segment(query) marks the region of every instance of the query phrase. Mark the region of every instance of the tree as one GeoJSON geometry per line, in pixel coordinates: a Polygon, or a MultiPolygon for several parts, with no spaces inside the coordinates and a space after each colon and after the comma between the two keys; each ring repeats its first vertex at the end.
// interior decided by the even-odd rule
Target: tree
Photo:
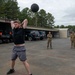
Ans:
{"type": "Polygon", "coordinates": [[[60,28],[60,26],[58,25],[56,26],[53,27],[55,28],[60,28]]]}
{"type": "Polygon", "coordinates": [[[2,8],[0,10],[1,11],[0,16],[1,17],[9,19],[17,19],[19,15],[19,9],[18,4],[16,0],[4,0],[4,2],[2,2],[2,8]]]}
{"type": "Polygon", "coordinates": [[[61,25],[60,28],[65,28],[65,26],[63,25],[61,25]]]}
{"type": "Polygon", "coordinates": [[[75,25],[69,25],[67,26],[70,32],[73,31],[75,32],[75,25]]]}
{"type": "Polygon", "coordinates": [[[5,19],[13,19],[11,20],[18,19],[18,17],[21,22],[26,18],[28,19],[28,25],[31,26],[36,26],[43,27],[52,28],[54,22],[54,18],[51,13],[45,13],[47,12],[43,9],[42,9],[38,12],[34,13],[31,11],[32,10],[27,7],[25,8],[21,11],[19,9],[18,5],[17,0],[0,0],[0,17],[1,17],[5,19]]]}
{"type": "Polygon", "coordinates": [[[34,14],[28,7],[27,7],[23,9],[20,13],[19,17],[21,22],[26,18],[28,19],[28,25],[30,26],[34,25],[34,19],[35,21],[34,14]]]}
{"type": "Polygon", "coordinates": [[[6,11],[5,12],[6,12],[6,15],[5,15],[8,19],[17,19],[19,15],[19,7],[18,7],[18,4],[16,0],[8,0],[8,1],[5,6],[6,7],[6,11]],[[8,11],[7,10],[8,9],[8,11]],[[9,4],[9,5],[8,4],[9,4]],[[8,6],[7,5],[8,5],[8,6]],[[13,15],[12,14],[13,14],[13,15]]]}
{"type": "Polygon", "coordinates": [[[46,11],[43,9],[41,9],[38,13],[38,25],[42,27],[45,27],[46,23],[47,25],[46,15],[46,11]]]}
{"type": "Polygon", "coordinates": [[[54,23],[54,18],[51,13],[48,13],[46,18],[47,20],[47,26],[51,28],[55,25],[53,25],[54,23]]]}
{"type": "Polygon", "coordinates": [[[29,8],[25,8],[20,12],[19,19],[20,17],[20,21],[22,21],[26,18],[28,18],[28,14],[29,8]]]}
{"type": "Polygon", "coordinates": [[[0,18],[4,17],[4,13],[5,7],[4,8],[5,2],[5,0],[0,0],[0,18]]]}

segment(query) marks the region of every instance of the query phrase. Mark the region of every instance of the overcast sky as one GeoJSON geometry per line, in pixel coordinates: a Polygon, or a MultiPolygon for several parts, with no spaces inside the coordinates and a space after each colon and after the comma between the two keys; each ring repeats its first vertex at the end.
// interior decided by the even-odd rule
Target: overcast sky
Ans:
{"type": "Polygon", "coordinates": [[[21,11],[22,9],[27,7],[30,8],[32,7],[30,6],[34,3],[38,4],[40,9],[38,10],[43,9],[46,11],[47,14],[49,12],[50,13],[54,16],[55,20],[55,25],[75,25],[75,0],[16,0],[18,1],[18,5],[20,8],[21,11]]]}

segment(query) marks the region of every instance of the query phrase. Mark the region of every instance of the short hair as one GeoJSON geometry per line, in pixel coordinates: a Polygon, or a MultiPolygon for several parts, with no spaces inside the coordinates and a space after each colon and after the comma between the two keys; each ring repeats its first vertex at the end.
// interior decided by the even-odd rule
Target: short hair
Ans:
{"type": "Polygon", "coordinates": [[[18,20],[15,20],[14,23],[16,23],[20,24],[22,23],[18,20]]]}

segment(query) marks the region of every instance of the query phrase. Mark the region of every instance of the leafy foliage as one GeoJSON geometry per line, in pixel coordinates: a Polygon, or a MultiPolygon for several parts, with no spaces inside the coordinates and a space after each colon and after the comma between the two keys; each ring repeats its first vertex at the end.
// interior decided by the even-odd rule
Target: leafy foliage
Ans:
{"type": "Polygon", "coordinates": [[[39,10],[39,12],[34,13],[31,11],[32,10],[27,7],[20,11],[19,7],[18,6],[17,0],[0,0],[0,18],[7,19],[16,20],[14,19],[18,19],[22,22],[26,17],[28,20],[28,25],[31,26],[44,27],[48,28],[52,28],[54,24],[54,16],[50,13],[45,13],[47,12],[43,9],[39,10]]]}
{"type": "Polygon", "coordinates": [[[16,0],[4,0],[4,3],[3,1],[1,6],[3,7],[0,7],[0,12],[1,10],[0,14],[0,17],[7,19],[17,19],[19,15],[20,11],[19,13],[19,9],[18,4],[16,0]]]}

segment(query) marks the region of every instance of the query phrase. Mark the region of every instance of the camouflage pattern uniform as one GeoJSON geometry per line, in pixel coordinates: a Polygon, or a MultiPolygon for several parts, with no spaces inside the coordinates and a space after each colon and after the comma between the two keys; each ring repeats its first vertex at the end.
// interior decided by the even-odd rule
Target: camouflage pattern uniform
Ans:
{"type": "Polygon", "coordinates": [[[49,48],[49,44],[51,49],[52,49],[52,35],[50,31],[47,35],[47,50],[49,48]]]}
{"type": "Polygon", "coordinates": [[[74,44],[74,49],[75,47],[75,32],[74,34],[73,42],[74,44]]]}
{"type": "Polygon", "coordinates": [[[70,35],[71,44],[71,48],[75,47],[74,46],[74,36],[75,36],[73,31],[70,35]]]}

